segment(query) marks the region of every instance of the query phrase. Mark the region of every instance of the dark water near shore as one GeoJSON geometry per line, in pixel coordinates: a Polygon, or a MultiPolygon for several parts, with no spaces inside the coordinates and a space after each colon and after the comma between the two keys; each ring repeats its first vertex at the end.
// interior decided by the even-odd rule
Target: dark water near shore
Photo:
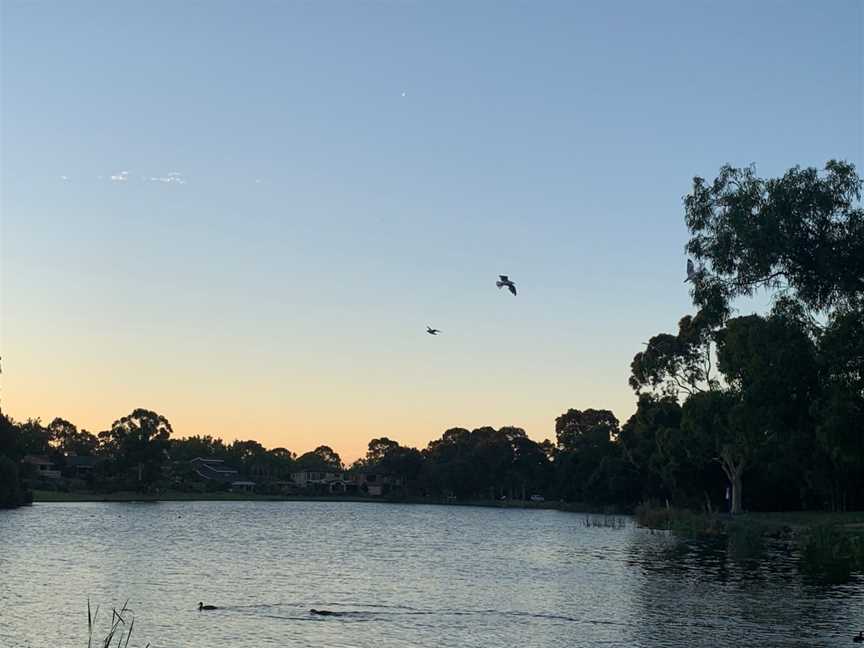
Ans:
{"type": "Polygon", "coordinates": [[[451,646],[455,647],[656,646],[847,646],[854,631],[864,628],[864,581],[840,587],[819,587],[802,581],[795,558],[780,544],[758,561],[736,561],[722,543],[683,542],[628,525],[623,529],[588,527],[585,516],[552,511],[345,503],[289,502],[179,502],[46,504],[0,513],[0,647],[86,647],[86,598],[106,609],[127,599],[136,619],[131,646],[162,648],[260,648],[274,646],[359,647],[451,646]],[[309,608],[324,608],[344,613],[339,617],[311,618],[309,608]],[[220,610],[198,613],[198,600],[221,606],[220,610]]]}

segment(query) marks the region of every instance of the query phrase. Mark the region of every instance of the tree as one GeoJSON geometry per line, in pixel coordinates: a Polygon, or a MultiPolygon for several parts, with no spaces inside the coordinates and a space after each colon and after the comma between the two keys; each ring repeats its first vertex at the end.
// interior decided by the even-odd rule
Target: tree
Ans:
{"type": "Polygon", "coordinates": [[[183,438],[175,439],[171,439],[169,452],[173,460],[178,461],[190,461],[198,457],[207,458],[220,459],[224,460],[228,458],[228,451],[226,446],[221,438],[215,438],[209,435],[196,435],[183,438]]]}
{"type": "Polygon", "coordinates": [[[267,451],[266,456],[267,469],[268,476],[280,479],[285,479],[294,471],[296,454],[283,447],[277,447],[267,451]]]}
{"type": "Polygon", "coordinates": [[[368,444],[368,449],[366,455],[366,462],[370,465],[376,465],[386,458],[388,454],[392,453],[400,448],[399,443],[386,437],[371,439],[368,444]]]}
{"type": "Polygon", "coordinates": [[[38,455],[43,455],[48,453],[50,449],[50,431],[42,425],[40,418],[30,419],[23,423],[18,423],[16,427],[18,440],[17,443],[19,455],[21,456],[29,454],[38,455]]]}
{"type": "Polygon", "coordinates": [[[657,498],[679,503],[684,500],[683,491],[688,490],[691,485],[684,477],[691,463],[680,434],[681,408],[676,398],[671,396],[657,397],[650,394],[640,394],[636,411],[622,427],[618,436],[623,458],[636,473],[640,489],[639,499],[646,500],[657,498]]]}
{"type": "Polygon", "coordinates": [[[864,505],[864,411],[864,317],[859,317],[856,312],[847,310],[834,312],[819,340],[818,363],[822,390],[820,398],[813,404],[812,410],[817,422],[816,435],[824,465],[824,489],[827,493],[828,506],[833,510],[843,510],[864,505]]]}
{"type": "Polygon", "coordinates": [[[587,445],[607,444],[618,435],[619,422],[611,411],[590,409],[582,411],[575,409],[569,409],[568,411],[556,418],[555,426],[558,445],[559,449],[571,451],[583,449],[587,445]]]}
{"type": "Polygon", "coordinates": [[[523,431],[522,435],[511,436],[511,443],[513,454],[511,469],[512,480],[518,485],[521,490],[522,499],[525,499],[527,494],[547,494],[552,478],[552,465],[542,445],[528,438],[523,431]]]}
{"type": "Polygon", "coordinates": [[[16,460],[20,458],[21,453],[19,433],[16,425],[4,414],[0,412],[0,456],[5,456],[16,460]]]}
{"type": "Polygon", "coordinates": [[[110,430],[98,434],[104,452],[109,455],[121,470],[134,467],[137,473],[137,485],[142,489],[154,483],[160,477],[162,465],[166,459],[172,427],[166,418],[152,411],[137,408],[131,414],[115,421],[110,430]]]}
{"type": "Polygon", "coordinates": [[[82,456],[90,456],[94,454],[98,446],[98,438],[85,430],[78,430],[76,426],[68,421],[58,417],[53,420],[48,426],[50,444],[64,454],[72,454],[82,456]]]}
{"type": "Polygon", "coordinates": [[[12,508],[26,503],[31,500],[31,495],[22,487],[18,468],[17,461],[23,454],[20,443],[19,429],[4,413],[0,412],[0,508],[12,508]]]}
{"type": "Polygon", "coordinates": [[[756,315],[733,318],[716,334],[718,365],[730,390],[737,395],[739,416],[751,431],[749,440],[753,453],[753,461],[762,467],[754,477],[759,487],[754,492],[765,508],[798,508],[807,496],[808,488],[813,489],[812,478],[817,457],[811,405],[819,396],[816,347],[806,324],[784,308],[779,308],[767,317],[756,315]],[[788,489],[789,480],[800,485],[798,489],[788,489]]]}
{"type": "Polygon", "coordinates": [[[736,395],[731,392],[714,391],[691,395],[683,405],[681,427],[687,437],[687,441],[695,450],[694,454],[719,462],[731,486],[731,513],[736,514],[742,511],[743,475],[753,455],[753,427],[744,417],[740,416],[739,401],[736,395]]]}
{"type": "Polygon", "coordinates": [[[645,350],[636,354],[631,364],[630,385],[638,395],[644,390],[663,396],[677,397],[718,388],[717,380],[712,376],[712,330],[718,323],[716,317],[703,310],[695,316],[688,315],[679,320],[677,335],[661,333],[650,338],[645,350]]]}
{"type": "Polygon", "coordinates": [[[860,491],[862,468],[859,412],[864,411],[864,395],[854,384],[864,362],[864,348],[852,341],[860,339],[864,320],[864,212],[860,205],[862,182],[851,164],[831,160],[823,170],[792,168],[780,178],[764,179],[757,176],[754,168],[738,169],[726,165],[712,183],[695,177],[691,193],[684,198],[685,220],[691,235],[686,248],[699,267],[692,283],[693,303],[722,325],[731,317],[733,300],[767,290],[775,299],[770,317],[735,318],[715,330],[719,366],[731,391],[716,402],[735,400],[727,418],[716,412],[713,424],[693,414],[708,402],[694,401],[686,420],[694,433],[701,425],[719,431],[727,423],[723,454],[738,460],[724,460],[724,469],[734,474],[743,462],[760,466],[752,477],[761,481],[759,491],[789,492],[789,481],[805,482],[809,491],[802,493],[802,506],[813,491],[824,492],[833,508],[846,506],[847,494],[860,491]]]}
{"type": "Polygon", "coordinates": [[[559,493],[566,499],[599,502],[608,496],[608,481],[606,472],[608,461],[604,464],[604,460],[618,457],[619,450],[615,443],[619,432],[619,422],[611,411],[588,409],[583,411],[571,409],[556,418],[555,426],[558,449],[556,454],[555,463],[559,493]]]}
{"type": "Polygon", "coordinates": [[[23,491],[20,484],[18,468],[15,462],[4,456],[0,456],[0,509],[17,507],[24,503],[25,499],[23,491]]]}
{"type": "Polygon", "coordinates": [[[341,472],[343,469],[342,461],[339,455],[333,449],[328,446],[322,445],[309,452],[302,454],[296,461],[297,468],[301,470],[306,470],[326,472],[341,472]]]}
{"type": "Polygon", "coordinates": [[[845,306],[860,311],[864,292],[864,212],[859,205],[862,183],[852,164],[830,160],[821,175],[815,168],[792,168],[780,178],[764,179],[757,177],[754,168],[722,167],[717,178],[711,184],[699,177],[694,178],[692,191],[684,200],[686,225],[692,234],[686,248],[701,267],[693,284],[693,300],[698,306],[727,305],[736,297],[753,295],[759,289],[777,289],[816,312],[845,306]]]}

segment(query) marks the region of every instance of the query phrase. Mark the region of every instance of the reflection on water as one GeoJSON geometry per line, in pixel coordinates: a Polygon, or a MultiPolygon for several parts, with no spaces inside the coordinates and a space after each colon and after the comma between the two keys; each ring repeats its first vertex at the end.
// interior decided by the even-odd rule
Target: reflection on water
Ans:
{"type": "Polygon", "coordinates": [[[0,514],[0,647],[86,646],[86,597],[106,608],[128,601],[136,619],[132,645],[172,648],[295,646],[441,646],[524,647],[617,645],[650,646],[846,646],[864,621],[864,582],[860,579],[842,587],[816,587],[801,580],[796,557],[783,542],[767,543],[758,558],[724,541],[683,541],[638,529],[586,525],[584,516],[548,511],[311,502],[202,502],[145,504],[45,504],[0,514]],[[325,617],[309,615],[310,607],[341,613],[325,617]],[[197,601],[218,605],[218,610],[197,612],[197,601]]]}

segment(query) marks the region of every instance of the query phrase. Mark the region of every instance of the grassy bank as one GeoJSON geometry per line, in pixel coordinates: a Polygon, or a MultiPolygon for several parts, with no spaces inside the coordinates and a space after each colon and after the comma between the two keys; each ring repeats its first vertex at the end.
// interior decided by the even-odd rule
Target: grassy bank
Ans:
{"type": "Polygon", "coordinates": [[[767,536],[788,535],[800,534],[817,527],[837,527],[854,534],[864,534],[864,511],[835,513],[818,511],[745,513],[734,516],[726,514],[715,514],[711,515],[678,509],[638,507],[635,516],[638,525],[647,528],[669,530],[684,534],[690,533],[701,534],[721,534],[737,528],[751,528],[767,536]]]}

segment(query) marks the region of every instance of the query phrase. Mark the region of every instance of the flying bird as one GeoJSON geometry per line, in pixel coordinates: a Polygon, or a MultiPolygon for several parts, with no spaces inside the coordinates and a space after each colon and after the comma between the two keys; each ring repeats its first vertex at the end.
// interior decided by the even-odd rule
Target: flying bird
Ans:
{"type": "Polygon", "coordinates": [[[426,332],[431,335],[437,335],[440,331],[439,329],[435,329],[428,326],[427,325],[427,330],[426,332]]]}
{"type": "Polygon", "coordinates": [[[499,275],[499,279],[496,283],[496,285],[499,289],[506,286],[514,296],[517,292],[516,287],[513,281],[510,280],[507,275],[499,275]]]}
{"type": "Polygon", "coordinates": [[[688,258],[686,268],[687,274],[687,278],[683,281],[686,283],[692,281],[696,278],[697,274],[695,267],[692,260],[688,258]]]}

